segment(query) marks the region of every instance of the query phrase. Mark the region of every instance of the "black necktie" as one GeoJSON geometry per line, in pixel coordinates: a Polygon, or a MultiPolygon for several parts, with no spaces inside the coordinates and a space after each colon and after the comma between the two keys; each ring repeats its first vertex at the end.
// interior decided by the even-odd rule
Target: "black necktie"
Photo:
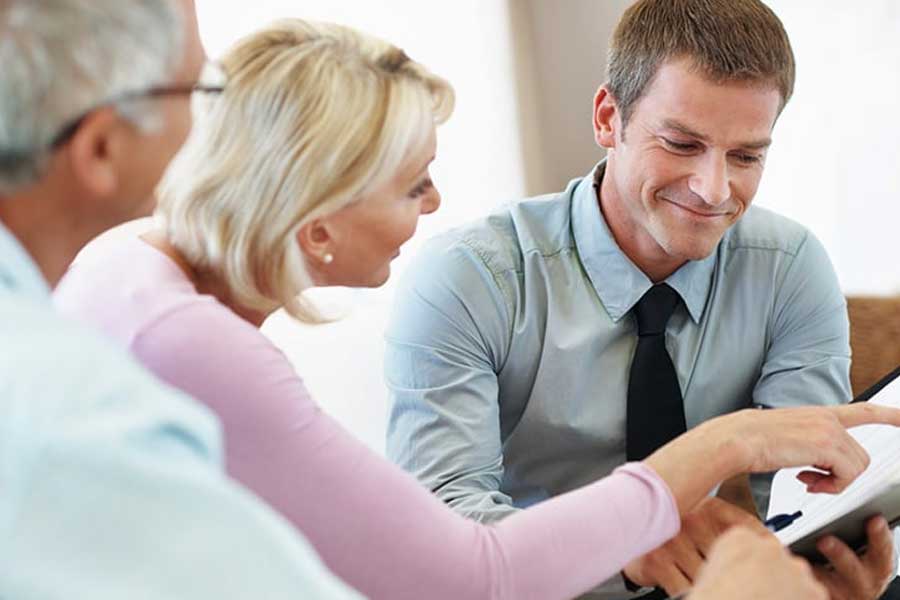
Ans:
{"type": "Polygon", "coordinates": [[[666,284],[658,284],[649,289],[635,306],[633,311],[637,322],[639,338],[630,370],[627,398],[626,453],[628,461],[641,461],[658,448],[686,431],[682,396],[675,368],[665,346],[665,336],[666,326],[680,299],[676,291],[666,284]]]}

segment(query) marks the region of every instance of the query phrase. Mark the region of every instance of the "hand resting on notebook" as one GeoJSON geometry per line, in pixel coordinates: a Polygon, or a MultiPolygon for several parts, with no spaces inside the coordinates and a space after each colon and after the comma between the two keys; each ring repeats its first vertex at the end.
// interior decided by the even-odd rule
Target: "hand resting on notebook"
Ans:
{"type": "MultiPolygon", "coordinates": [[[[900,413],[897,409],[869,404],[855,404],[846,406],[789,408],[765,411],[749,409],[715,418],[692,429],[645,460],[669,483],[682,507],[691,507],[710,491],[703,483],[709,480],[709,471],[727,478],[734,474],[728,468],[736,468],[741,472],[768,472],[788,465],[801,466],[814,465],[816,470],[802,470],[798,476],[810,492],[836,493],[844,489],[865,470],[870,457],[846,428],[877,422],[900,427],[900,413]],[[706,457],[705,463],[693,453],[700,453],[706,457]]],[[[682,532],[660,548],[631,562],[623,571],[630,581],[640,586],[664,588],[669,594],[678,594],[689,590],[698,576],[712,545],[721,534],[735,526],[757,528],[762,533],[762,525],[753,525],[753,517],[716,499],[709,499],[684,512],[682,532]]],[[[870,587],[870,579],[881,585],[880,569],[869,569],[861,573],[839,575],[842,588],[860,589],[870,587]]]]}

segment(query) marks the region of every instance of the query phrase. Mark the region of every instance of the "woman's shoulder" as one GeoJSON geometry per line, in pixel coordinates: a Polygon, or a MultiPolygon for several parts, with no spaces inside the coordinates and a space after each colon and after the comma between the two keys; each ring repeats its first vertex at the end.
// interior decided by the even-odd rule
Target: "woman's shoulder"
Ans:
{"type": "Polygon", "coordinates": [[[61,313],[89,325],[126,348],[130,348],[134,339],[144,329],[167,314],[187,306],[214,304],[213,299],[199,295],[187,276],[169,258],[134,235],[103,236],[91,242],[78,256],[54,291],[54,304],[61,313]]]}
{"type": "Polygon", "coordinates": [[[171,259],[137,237],[133,236],[94,242],[84,251],[56,293],[55,302],[61,311],[99,330],[133,355],[161,380],[210,406],[225,419],[251,417],[246,412],[253,410],[252,420],[265,420],[269,414],[275,423],[288,411],[296,418],[298,410],[313,410],[312,400],[290,361],[278,347],[255,326],[242,318],[213,296],[199,293],[190,280],[171,259]]]}
{"type": "Polygon", "coordinates": [[[246,427],[252,423],[261,428],[281,428],[287,420],[297,422],[301,415],[311,416],[317,409],[302,380],[285,354],[255,326],[240,317],[226,306],[213,299],[208,302],[186,303],[172,309],[146,325],[132,342],[131,350],[140,361],[166,383],[178,388],[211,407],[225,422],[227,428],[234,426],[246,427]]]}

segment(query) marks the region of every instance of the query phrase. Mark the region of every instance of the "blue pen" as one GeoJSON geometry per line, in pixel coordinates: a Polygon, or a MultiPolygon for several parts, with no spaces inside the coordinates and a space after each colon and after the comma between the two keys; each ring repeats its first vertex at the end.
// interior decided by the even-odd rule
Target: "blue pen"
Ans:
{"type": "Polygon", "coordinates": [[[764,522],[764,526],[772,532],[776,532],[781,530],[793,523],[793,522],[803,515],[802,511],[797,511],[792,514],[778,514],[769,519],[764,522]]]}

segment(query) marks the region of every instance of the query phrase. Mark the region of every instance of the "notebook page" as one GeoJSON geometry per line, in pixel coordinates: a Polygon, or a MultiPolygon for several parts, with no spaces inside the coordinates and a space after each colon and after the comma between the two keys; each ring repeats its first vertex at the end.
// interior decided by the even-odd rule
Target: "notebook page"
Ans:
{"type": "MultiPolygon", "coordinates": [[[[850,433],[870,454],[871,463],[862,475],[840,494],[808,494],[805,490],[805,485],[796,480],[796,476],[803,468],[784,469],[778,472],[773,481],[768,516],[801,510],[804,516],[775,535],[786,545],[790,544],[876,496],[893,482],[900,480],[900,428],[883,425],[866,425],[851,429],[850,433]]],[[[888,406],[900,407],[900,378],[893,381],[869,401],[888,406]]]]}

